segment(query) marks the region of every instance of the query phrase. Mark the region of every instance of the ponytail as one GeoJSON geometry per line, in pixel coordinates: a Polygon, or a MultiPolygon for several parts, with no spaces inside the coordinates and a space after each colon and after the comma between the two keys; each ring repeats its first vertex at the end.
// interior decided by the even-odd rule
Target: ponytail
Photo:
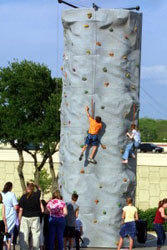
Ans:
{"type": "Polygon", "coordinates": [[[159,208],[160,208],[165,204],[167,203],[167,198],[164,199],[160,201],[159,200],[158,207],[159,208]]]}

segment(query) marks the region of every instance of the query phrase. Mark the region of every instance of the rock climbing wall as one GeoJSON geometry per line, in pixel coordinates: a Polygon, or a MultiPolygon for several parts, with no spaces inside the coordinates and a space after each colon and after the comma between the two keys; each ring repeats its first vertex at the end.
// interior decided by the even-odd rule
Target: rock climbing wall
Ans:
{"type": "Polygon", "coordinates": [[[74,190],[79,194],[80,216],[84,226],[84,233],[85,243],[92,247],[116,247],[119,235],[122,208],[125,204],[125,200],[128,195],[134,197],[136,184],[136,161],[131,158],[128,165],[123,165],[121,161],[122,154],[126,141],[126,133],[133,121],[137,124],[139,107],[140,60],[141,44],[142,15],[136,12],[120,9],[113,9],[109,10],[99,9],[97,12],[92,9],[71,9],[63,12],[62,19],[64,30],[64,65],[62,66],[63,82],[63,95],[61,109],[61,134],[60,155],[61,167],[60,165],[59,184],[65,200],[69,200],[74,190]],[[86,136],[89,125],[85,110],[86,105],[91,106],[92,98],[94,103],[95,115],[102,116],[103,126],[103,130],[101,134],[101,143],[105,145],[106,149],[99,146],[95,159],[98,161],[96,165],[88,164],[87,159],[89,152],[87,151],[82,162],[78,160],[86,136]]]}

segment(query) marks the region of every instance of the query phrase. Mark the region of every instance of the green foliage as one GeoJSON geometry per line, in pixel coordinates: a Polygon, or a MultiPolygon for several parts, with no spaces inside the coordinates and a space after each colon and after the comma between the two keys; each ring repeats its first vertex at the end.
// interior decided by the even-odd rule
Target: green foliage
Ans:
{"type": "Polygon", "coordinates": [[[167,120],[156,120],[148,118],[141,118],[139,122],[139,127],[141,134],[141,138],[143,142],[167,142],[167,120]]]}
{"type": "Polygon", "coordinates": [[[42,195],[47,194],[50,192],[51,187],[52,183],[52,179],[46,169],[42,169],[40,172],[39,183],[42,193],[42,195]]]}
{"type": "Polygon", "coordinates": [[[11,63],[6,67],[0,69],[0,140],[5,143],[10,143],[17,148],[26,149],[27,145],[31,143],[42,152],[49,152],[54,146],[54,142],[59,141],[60,133],[60,121],[59,112],[61,97],[61,91],[62,83],[61,79],[52,78],[50,70],[45,65],[25,60],[21,62],[15,61],[11,63]]]}
{"type": "MultiPolygon", "coordinates": [[[[154,219],[156,214],[157,208],[151,208],[144,211],[142,210],[138,210],[139,215],[139,219],[147,221],[147,230],[150,231],[154,231],[153,226],[154,219]]],[[[164,226],[166,233],[167,231],[167,223],[165,223],[164,226]]]]}

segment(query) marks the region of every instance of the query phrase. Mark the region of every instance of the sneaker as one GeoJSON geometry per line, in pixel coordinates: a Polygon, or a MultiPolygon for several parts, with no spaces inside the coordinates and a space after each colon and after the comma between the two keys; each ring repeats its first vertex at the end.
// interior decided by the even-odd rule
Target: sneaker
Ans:
{"type": "Polygon", "coordinates": [[[89,157],[88,162],[93,164],[97,164],[97,161],[91,158],[90,159],[89,157]]]}
{"type": "Polygon", "coordinates": [[[79,158],[79,161],[82,161],[83,155],[82,153],[79,158]]]}

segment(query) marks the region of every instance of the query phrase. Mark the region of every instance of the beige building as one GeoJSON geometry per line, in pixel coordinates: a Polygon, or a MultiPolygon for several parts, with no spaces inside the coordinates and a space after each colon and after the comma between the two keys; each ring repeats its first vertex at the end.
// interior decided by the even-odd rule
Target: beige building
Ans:
{"type": "MultiPolygon", "coordinates": [[[[167,196],[167,154],[166,152],[162,154],[154,153],[138,153],[137,160],[137,180],[136,201],[136,205],[138,208],[145,209],[152,207],[156,207],[159,200],[167,196]]],[[[0,189],[1,191],[5,182],[9,181],[13,182],[14,187],[14,191],[18,198],[22,193],[20,183],[17,171],[18,162],[18,158],[17,151],[13,149],[8,145],[1,145],[0,150],[0,189]]],[[[34,169],[33,165],[33,161],[30,155],[24,152],[25,165],[23,170],[26,181],[33,178],[34,169]]],[[[55,168],[56,173],[58,172],[59,160],[58,152],[53,157],[55,168]]],[[[41,162],[41,157],[42,156],[38,155],[38,161],[41,162]]],[[[46,169],[48,164],[46,163],[46,169]]]]}

